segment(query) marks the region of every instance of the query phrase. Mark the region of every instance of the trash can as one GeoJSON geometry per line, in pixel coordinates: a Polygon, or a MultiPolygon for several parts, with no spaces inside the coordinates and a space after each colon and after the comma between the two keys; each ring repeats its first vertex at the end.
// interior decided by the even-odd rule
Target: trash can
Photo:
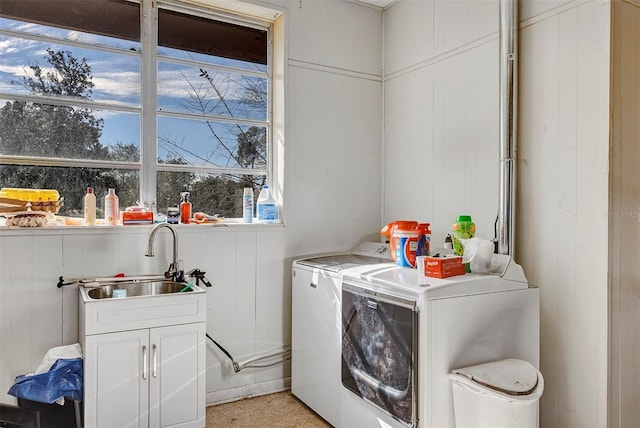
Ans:
{"type": "Polygon", "coordinates": [[[449,376],[452,383],[455,423],[455,427],[469,427],[514,428],[519,427],[536,428],[538,424],[538,403],[544,389],[544,381],[541,373],[532,365],[526,361],[515,359],[507,359],[453,370],[449,376]]]}
{"type": "Polygon", "coordinates": [[[66,428],[74,426],[81,428],[81,410],[79,404],[82,399],[83,375],[83,364],[79,344],[50,349],[34,373],[18,376],[7,393],[16,397],[21,408],[38,411],[40,428],[66,428]]]}
{"type": "Polygon", "coordinates": [[[39,416],[39,412],[35,410],[25,409],[10,405],[0,404],[0,427],[13,428],[40,428],[39,416]]]}
{"type": "Polygon", "coordinates": [[[66,399],[63,405],[55,403],[44,403],[36,401],[18,398],[18,405],[21,410],[35,412],[39,413],[39,428],[82,428],[81,420],[82,416],[81,407],[78,401],[66,399]]]}

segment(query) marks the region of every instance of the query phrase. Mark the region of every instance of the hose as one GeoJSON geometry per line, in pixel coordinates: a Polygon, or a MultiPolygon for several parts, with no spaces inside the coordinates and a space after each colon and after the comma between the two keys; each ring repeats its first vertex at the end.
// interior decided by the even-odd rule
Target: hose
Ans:
{"type": "Polygon", "coordinates": [[[270,354],[252,358],[244,362],[238,363],[236,362],[228,351],[217,342],[206,332],[206,337],[212,341],[229,359],[231,361],[235,374],[245,368],[266,368],[281,364],[291,359],[291,350],[288,349],[270,354]],[[280,360],[270,362],[260,363],[260,361],[270,358],[276,357],[281,356],[280,360]]]}

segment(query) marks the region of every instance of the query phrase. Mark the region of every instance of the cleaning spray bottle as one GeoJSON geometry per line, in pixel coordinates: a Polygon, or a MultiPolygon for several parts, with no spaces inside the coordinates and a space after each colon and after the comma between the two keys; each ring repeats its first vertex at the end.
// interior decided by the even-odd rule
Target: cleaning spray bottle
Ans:
{"type": "Polygon", "coordinates": [[[190,193],[188,192],[181,192],[180,215],[180,224],[189,224],[191,216],[192,209],[192,205],[188,200],[190,193]]]}
{"type": "Polygon", "coordinates": [[[252,223],[253,221],[254,209],[253,205],[254,201],[253,196],[253,189],[249,187],[250,188],[244,188],[242,202],[243,200],[243,223],[252,223]]]}

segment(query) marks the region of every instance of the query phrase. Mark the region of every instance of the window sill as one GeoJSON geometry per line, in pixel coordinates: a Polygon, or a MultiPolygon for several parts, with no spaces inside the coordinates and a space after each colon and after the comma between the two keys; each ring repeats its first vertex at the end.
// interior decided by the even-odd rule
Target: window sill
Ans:
{"type": "MultiPolygon", "coordinates": [[[[146,225],[129,225],[125,226],[119,225],[115,226],[111,225],[82,226],[60,225],[48,225],[44,227],[11,227],[0,224],[0,234],[5,234],[15,236],[24,235],[28,236],[42,234],[52,235],[65,234],[116,234],[139,233],[142,231],[149,231],[158,223],[146,225]]],[[[233,221],[233,219],[222,223],[186,224],[181,224],[173,225],[179,233],[200,233],[204,231],[223,230],[227,231],[270,230],[286,229],[284,223],[244,223],[240,221],[233,221]]]]}

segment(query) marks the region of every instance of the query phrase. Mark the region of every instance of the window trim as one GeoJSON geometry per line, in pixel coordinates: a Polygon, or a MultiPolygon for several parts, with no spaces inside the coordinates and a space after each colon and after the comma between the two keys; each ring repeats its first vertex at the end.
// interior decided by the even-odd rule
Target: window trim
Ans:
{"type": "MultiPolygon", "coordinates": [[[[157,31],[158,11],[160,7],[175,11],[260,29],[268,31],[267,54],[268,60],[266,77],[268,81],[267,106],[267,121],[235,119],[231,121],[226,117],[214,118],[219,121],[263,126],[267,126],[267,167],[263,169],[251,169],[189,166],[190,171],[209,173],[252,175],[266,175],[274,195],[282,207],[283,153],[282,146],[284,135],[284,50],[284,10],[270,9],[242,2],[223,0],[202,0],[197,4],[189,0],[162,0],[158,2],[139,0],[128,0],[140,5],[141,20],[140,39],[141,53],[132,53],[122,49],[85,43],[66,39],[61,40],[65,45],[141,57],[141,86],[154,89],[141,94],[140,107],[123,106],[106,102],[83,101],[75,99],[71,101],[58,97],[0,94],[8,99],[89,108],[97,110],[103,109],[141,114],[140,137],[140,162],[124,162],[0,155],[0,163],[19,165],[114,168],[140,171],[140,200],[152,209],[156,208],[157,175],[159,171],[185,172],[184,167],[157,163],[157,119],[159,115],[157,108],[157,68],[158,60],[189,64],[195,63],[157,54],[157,31]],[[279,38],[275,40],[276,23],[279,30],[279,38]],[[274,70],[278,70],[279,78],[274,80],[274,70]],[[282,64],[275,63],[282,60],[282,64]]],[[[28,35],[1,29],[0,34],[15,37],[27,38],[49,43],[54,39],[38,35],[28,35]]],[[[264,73],[215,65],[216,69],[264,77],[264,73]]],[[[198,118],[194,115],[162,112],[162,116],[169,116],[198,118]]],[[[280,209],[280,222],[283,223],[283,213],[280,209]]]]}

